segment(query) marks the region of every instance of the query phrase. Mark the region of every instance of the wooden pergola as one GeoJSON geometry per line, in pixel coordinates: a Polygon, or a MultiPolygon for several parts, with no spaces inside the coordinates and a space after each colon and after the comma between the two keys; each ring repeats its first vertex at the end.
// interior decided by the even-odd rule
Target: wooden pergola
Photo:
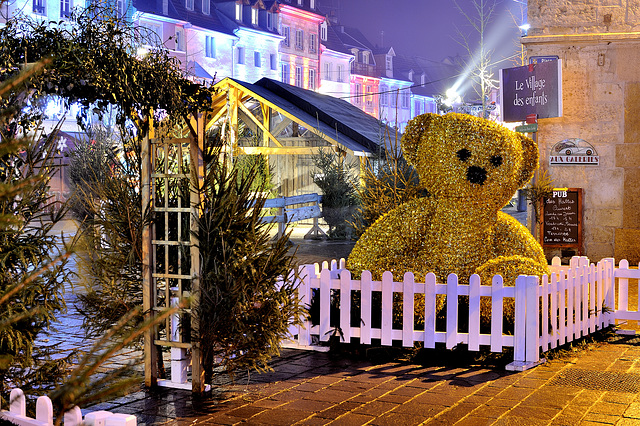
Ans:
{"type": "Polygon", "coordinates": [[[192,306],[185,307],[145,334],[144,346],[145,360],[145,384],[187,388],[196,393],[206,391],[199,344],[190,337],[198,332],[197,317],[190,312],[198,305],[200,267],[197,243],[192,232],[199,216],[200,194],[193,190],[180,192],[171,188],[201,188],[204,174],[203,153],[206,136],[212,127],[219,125],[225,148],[231,155],[246,154],[261,154],[281,157],[311,155],[328,148],[363,160],[375,153],[379,146],[374,139],[379,122],[346,102],[264,79],[254,85],[227,78],[215,85],[210,112],[191,117],[181,130],[173,129],[171,133],[159,134],[152,124],[142,146],[141,191],[144,211],[152,213],[155,220],[143,227],[143,307],[148,319],[190,295],[192,306]],[[169,348],[171,352],[171,379],[159,380],[159,360],[161,348],[169,348]],[[243,126],[251,130],[252,140],[244,140],[239,129],[243,126]],[[355,124],[351,127],[331,116],[346,117],[355,124]],[[189,364],[191,368],[191,383],[187,378],[189,364]],[[321,112],[322,102],[326,102],[326,108],[321,112]]]}

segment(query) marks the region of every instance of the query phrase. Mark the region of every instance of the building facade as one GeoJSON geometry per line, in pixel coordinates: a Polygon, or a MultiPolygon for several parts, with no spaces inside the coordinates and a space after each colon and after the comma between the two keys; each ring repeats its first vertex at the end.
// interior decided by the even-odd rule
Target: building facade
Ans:
{"type": "Polygon", "coordinates": [[[540,119],[537,136],[540,151],[541,167],[548,172],[556,187],[583,188],[583,253],[595,260],[613,256],[618,260],[624,258],[635,264],[640,260],[640,210],[636,207],[640,196],[640,95],[640,75],[637,64],[640,60],[640,10],[637,1],[625,0],[616,1],[594,0],[586,3],[581,0],[567,0],[560,2],[528,0],[528,16],[531,27],[527,36],[522,39],[529,57],[548,56],[561,58],[563,117],[540,119]],[[599,165],[551,165],[549,158],[555,144],[567,138],[580,138],[589,143],[599,155],[599,165]]]}
{"type": "Polygon", "coordinates": [[[320,45],[319,28],[324,19],[319,13],[316,0],[284,0],[278,5],[279,17],[279,31],[283,38],[280,44],[281,69],[280,81],[294,86],[316,91],[320,83],[320,45]]]}

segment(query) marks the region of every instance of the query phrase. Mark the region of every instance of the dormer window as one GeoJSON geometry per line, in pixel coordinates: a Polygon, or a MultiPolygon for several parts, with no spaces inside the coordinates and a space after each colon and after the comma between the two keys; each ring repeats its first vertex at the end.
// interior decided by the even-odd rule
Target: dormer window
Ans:
{"type": "Polygon", "coordinates": [[[252,8],[251,11],[251,20],[252,24],[257,26],[258,24],[258,22],[259,12],[257,8],[252,8]]]}
{"type": "Polygon", "coordinates": [[[362,54],[362,60],[363,64],[369,64],[369,57],[368,52],[363,51],[362,54]]]}
{"type": "Polygon", "coordinates": [[[202,13],[206,15],[209,15],[210,13],[210,0],[202,0],[202,13]]]}
{"type": "Polygon", "coordinates": [[[235,17],[236,21],[242,21],[242,11],[243,5],[239,3],[236,3],[235,8],[235,17]]]}
{"type": "Polygon", "coordinates": [[[320,36],[322,41],[326,41],[327,39],[327,23],[325,20],[320,26],[320,36]]]}
{"type": "Polygon", "coordinates": [[[301,6],[303,5],[303,0],[297,0],[297,4],[301,6]]]}
{"type": "Polygon", "coordinates": [[[194,0],[186,0],[185,3],[185,8],[190,11],[193,11],[194,9],[194,0]]]}
{"type": "Polygon", "coordinates": [[[421,76],[420,80],[421,84],[421,85],[425,85],[426,83],[426,74],[423,73],[421,76]]]}
{"type": "Polygon", "coordinates": [[[392,57],[389,55],[387,55],[386,58],[386,70],[391,70],[393,69],[392,62],[392,57]]]}
{"type": "Polygon", "coordinates": [[[315,0],[310,0],[310,7],[311,9],[315,9],[315,2],[316,4],[315,0]]]}
{"type": "Polygon", "coordinates": [[[413,72],[411,69],[408,74],[408,79],[411,81],[413,81],[413,72]]]}
{"type": "Polygon", "coordinates": [[[270,12],[267,12],[266,16],[267,22],[267,27],[270,31],[278,26],[275,23],[275,19],[274,13],[270,12]]]}

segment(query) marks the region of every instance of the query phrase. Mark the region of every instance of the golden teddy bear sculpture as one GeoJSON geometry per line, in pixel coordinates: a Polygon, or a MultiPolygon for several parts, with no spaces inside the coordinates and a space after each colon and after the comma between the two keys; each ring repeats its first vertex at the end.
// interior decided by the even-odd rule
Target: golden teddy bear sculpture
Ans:
{"type": "MultiPolygon", "coordinates": [[[[421,183],[430,195],[403,204],[383,215],[362,235],[354,247],[347,261],[347,267],[356,277],[364,270],[370,270],[374,279],[380,279],[383,271],[391,271],[397,282],[407,270],[415,274],[417,282],[423,282],[426,274],[432,271],[443,284],[450,273],[455,273],[463,283],[474,273],[479,274],[483,285],[490,285],[493,275],[500,274],[506,286],[513,286],[518,275],[542,275],[548,272],[547,262],[542,248],[527,229],[512,217],[500,211],[510,200],[515,191],[528,183],[538,166],[538,151],[536,143],[531,139],[490,121],[465,114],[450,113],[443,116],[428,113],[418,116],[410,121],[401,140],[404,156],[419,174],[421,183]]],[[[483,302],[482,317],[486,324],[491,306],[483,302]]],[[[512,314],[507,308],[504,315],[512,314]]]]}

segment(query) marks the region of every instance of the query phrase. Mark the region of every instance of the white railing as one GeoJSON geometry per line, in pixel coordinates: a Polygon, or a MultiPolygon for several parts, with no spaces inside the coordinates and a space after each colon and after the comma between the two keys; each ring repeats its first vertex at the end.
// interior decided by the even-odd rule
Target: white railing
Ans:
{"type": "Polygon", "coordinates": [[[519,276],[514,286],[504,285],[501,276],[495,276],[491,285],[481,285],[478,275],[472,276],[468,283],[460,284],[456,275],[450,274],[446,283],[438,283],[434,274],[428,274],[424,283],[415,283],[413,273],[405,273],[402,281],[394,281],[391,272],[384,272],[380,281],[373,281],[368,270],[363,272],[360,280],[353,280],[343,261],[301,266],[298,293],[303,303],[310,304],[314,291],[319,293],[319,325],[313,326],[307,318],[302,324],[289,329],[294,338],[287,346],[312,347],[315,339],[326,343],[338,330],[345,342],[358,337],[361,344],[370,344],[373,339],[378,339],[381,345],[390,346],[393,341],[400,341],[404,347],[411,347],[419,341],[427,348],[434,348],[436,343],[444,343],[448,350],[459,344],[466,344],[471,351],[478,351],[480,346],[488,346],[492,352],[502,352],[504,347],[514,347],[514,362],[508,365],[507,369],[522,370],[538,364],[540,360],[540,350],[546,351],[602,329],[618,321],[640,320],[640,310],[628,311],[628,278],[640,278],[640,271],[628,269],[628,262],[622,260],[617,270],[614,259],[604,259],[596,264],[590,264],[587,257],[574,257],[569,265],[563,267],[556,257],[550,266],[551,274],[541,278],[534,276],[519,276]],[[436,330],[436,301],[438,296],[457,301],[460,296],[468,296],[468,332],[459,332],[458,315],[459,303],[446,303],[446,331],[436,330]],[[339,297],[339,327],[330,326],[331,290],[343,294],[360,293],[360,321],[356,327],[351,323],[352,297],[339,297]],[[490,298],[491,308],[490,333],[480,333],[480,306],[482,297],[490,298]],[[414,302],[416,293],[425,295],[424,329],[414,329],[414,302]],[[513,334],[504,334],[502,310],[509,299],[515,304],[514,328],[513,334]],[[381,326],[372,328],[372,292],[381,292],[381,326]],[[393,328],[393,305],[394,293],[403,294],[401,329],[393,328]]]}
{"type": "MultiPolygon", "coordinates": [[[[10,403],[9,411],[0,410],[0,418],[7,420],[19,426],[48,426],[53,425],[53,408],[52,403],[49,397],[45,396],[38,397],[36,401],[36,415],[35,419],[26,416],[26,399],[22,389],[16,389],[11,390],[9,399],[10,403]]],[[[134,415],[106,412],[108,411],[98,411],[89,413],[83,418],[79,407],[75,407],[72,410],[64,414],[63,425],[68,426],[91,425],[118,426],[137,426],[137,419],[134,415]]]]}

